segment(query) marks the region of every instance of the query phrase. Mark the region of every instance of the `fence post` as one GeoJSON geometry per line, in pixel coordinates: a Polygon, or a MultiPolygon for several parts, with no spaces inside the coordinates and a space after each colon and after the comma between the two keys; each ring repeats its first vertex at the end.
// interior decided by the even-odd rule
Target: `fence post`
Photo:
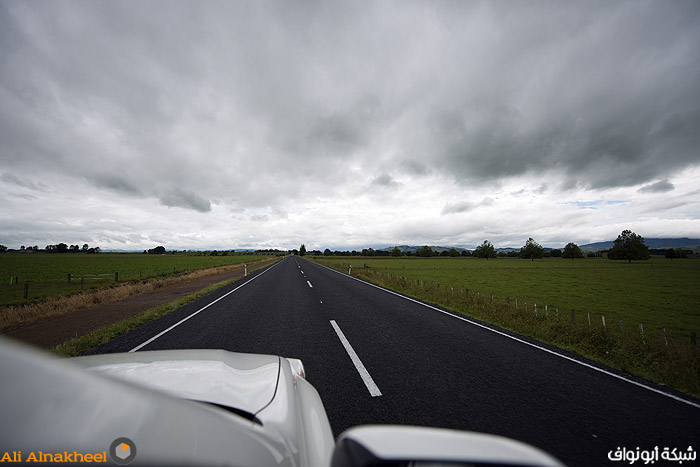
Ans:
{"type": "Polygon", "coordinates": [[[117,282],[119,281],[118,276],[118,272],[115,272],[115,277],[114,281],[117,282]]]}
{"type": "Polygon", "coordinates": [[[71,284],[71,276],[70,272],[67,276],[67,280],[68,284],[71,284]]]}
{"type": "Polygon", "coordinates": [[[604,331],[606,330],[606,326],[605,317],[606,316],[602,315],[602,320],[604,331]]]}
{"type": "Polygon", "coordinates": [[[534,311],[537,318],[538,316],[537,305],[538,304],[534,303],[534,311]]]}
{"type": "Polygon", "coordinates": [[[696,333],[697,332],[693,331],[691,333],[691,344],[694,348],[696,345],[696,333]]]}
{"type": "Polygon", "coordinates": [[[571,317],[572,324],[575,323],[575,317],[576,311],[577,310],[573,309],[572,308],[571,317]]]}
{"type": "Polygon", "coordinates": [[[28,294],[29,284],[27,281],[24,285],[24,299],[26,299],[28,298],[28,294]]]}
{"type": "Polygon", "coordinates": [[[668,341],[667,339],[665,327],[662,327],[663,334],[665,343],[665,346],[668,347],[668,341]]]}
{"type": "Polygon", "coordinates": [[[645,344],[644,334],[643,330],[643,326],[641,322],[640,325],[639,325],[641,337],[643,344],[645,344]]]}
{"type": "Polygon", "coordinates": [[[587,312],[588,320],[588,324],[590,328],[591,324],[590,312],[587,312]]]}
{"type": "Polygon", "coordinates": [[[619,323],[620,331],[623,332],[623,320],[621,319],[619,319],[619,323]]]}

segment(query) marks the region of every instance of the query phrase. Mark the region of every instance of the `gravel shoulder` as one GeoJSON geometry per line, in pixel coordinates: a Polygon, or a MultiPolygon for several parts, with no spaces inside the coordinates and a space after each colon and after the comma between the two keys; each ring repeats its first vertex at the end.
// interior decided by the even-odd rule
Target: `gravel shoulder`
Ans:
{"type": "Polygon", "coordinates": [[[65,315],[49,318],[3,331],[4,335],[31,345],[46,349],[50,349],[70,339],[85,335],[94,330],[120,321],[138,314],[151,308],[164,304],[222,281],[238,278],[244,275],[244,269],[236,269],[222,273],[205,276],[161,288],[114,302],[94,305],[65,315]]]}

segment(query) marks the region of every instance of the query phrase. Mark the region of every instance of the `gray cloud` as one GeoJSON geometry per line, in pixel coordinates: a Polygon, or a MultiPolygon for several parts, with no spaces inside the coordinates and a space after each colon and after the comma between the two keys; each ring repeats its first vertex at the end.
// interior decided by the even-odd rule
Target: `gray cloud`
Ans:
{"type": "Polygon", "coordinates": [[[674,185],[667,180],[660,180],[660,181],[644,186],[638,190],[641,193],[662,193],[671,191],[675,188],[674,185]]]}
{"type": "Polygon", "coordinates": [[[392,178],[389,174],[384,173],[379,175],[372,179],[370,183],[371,187],[372,186],[387,188],[396,188],[401,186],[401,183],[392,178]]]}
{"type": "Polygon", "coordinates": [[[200,212],[207,212],[211,211],[211,202],[203,198],[196,193],[180,190],[173,190],[160,198],[160,203],[169,207],[179,207],[187,209],[191,209],[200,212]]]}
{"type": "MultiPolygon", "coordinates": [[[[552,4],[548,2],[387,2],[358,5],[336,2],[291,4],[284,2],[237,2],[137,1],[79,3],[64,1],[37,3],[8,0],[0,4],[0,167],[4,195],[31,201],[40,191],[87,184],[94,195],[139,197],[139,205],[180,207],[201,213],[212,212],[212,199],[229,209],[240,208],[263,216],[289,220],[293,207],[308,207],[320,196],[334,201],[350,192],[357,177],[369,178],[371,188],[392,188],[399,200],[417,184],[455,182],[463,189],[495,190],[517,176],[537,179],[523,195],[544,197],[546,193],[642,186],[641,193],[664,193],[677,175],[700,164],[700,100],[692,98],[699,90],[700,3],[694,2],[601,1],[552,4]]],[[[475,208],[460,202],[444,204],[443,215],[475,208]]],[[[445,199],[468,199],[469,194],[458,192],[445,199]]],[[[246,222],[251,216],[237,216],[235,222],[246,222]]]]}

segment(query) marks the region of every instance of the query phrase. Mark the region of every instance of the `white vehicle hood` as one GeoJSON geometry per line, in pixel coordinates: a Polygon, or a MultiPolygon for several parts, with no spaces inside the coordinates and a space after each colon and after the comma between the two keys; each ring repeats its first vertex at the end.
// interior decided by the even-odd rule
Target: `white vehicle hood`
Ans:
{"type": "Polygon", "coordinates": [[[170,350],[80,357],[72,359],[90,371],[159,391],[178,398],[212,403],[240,410],[253,415],[265,408],[274,399],[280,368],[280,361],[278,356],[243,354],[235,354],[219,350],[170,350]]]}

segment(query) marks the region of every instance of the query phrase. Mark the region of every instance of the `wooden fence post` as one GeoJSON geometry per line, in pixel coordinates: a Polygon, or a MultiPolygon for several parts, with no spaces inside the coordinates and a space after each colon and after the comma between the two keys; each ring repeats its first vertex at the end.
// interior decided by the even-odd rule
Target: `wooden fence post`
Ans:
{"type": "Polygon", "coordinates": [[[665,343],[665,346],[668,347],[668,341],[667,339],[665,327],[662,327],[663,334],[665,343]]]}
{"type": "Polygon", "coordinates": [[[117,282],[119,281],[118,276],[118,272],[115,272],[115,277],[114,281],[117,282]]]}
{"type": "Polygon", "coordinates": [[[24,285],[24,299],[26,299],[28,298],[28,294],[29,284],[27,281],[24,285]]]}
{"type": "Polygon", "coordinates": [[[602,315],[602,320],[604,332],[606,330],[606,326],[605,317],[606,316],[602,315]]]}
{"type": "Polygon", "coordinates": [[[641,325],[639,325],[641,337],[643,344],[645,344],[644,334],[643,327],[642,323],[639,324],[641,325]]]}

